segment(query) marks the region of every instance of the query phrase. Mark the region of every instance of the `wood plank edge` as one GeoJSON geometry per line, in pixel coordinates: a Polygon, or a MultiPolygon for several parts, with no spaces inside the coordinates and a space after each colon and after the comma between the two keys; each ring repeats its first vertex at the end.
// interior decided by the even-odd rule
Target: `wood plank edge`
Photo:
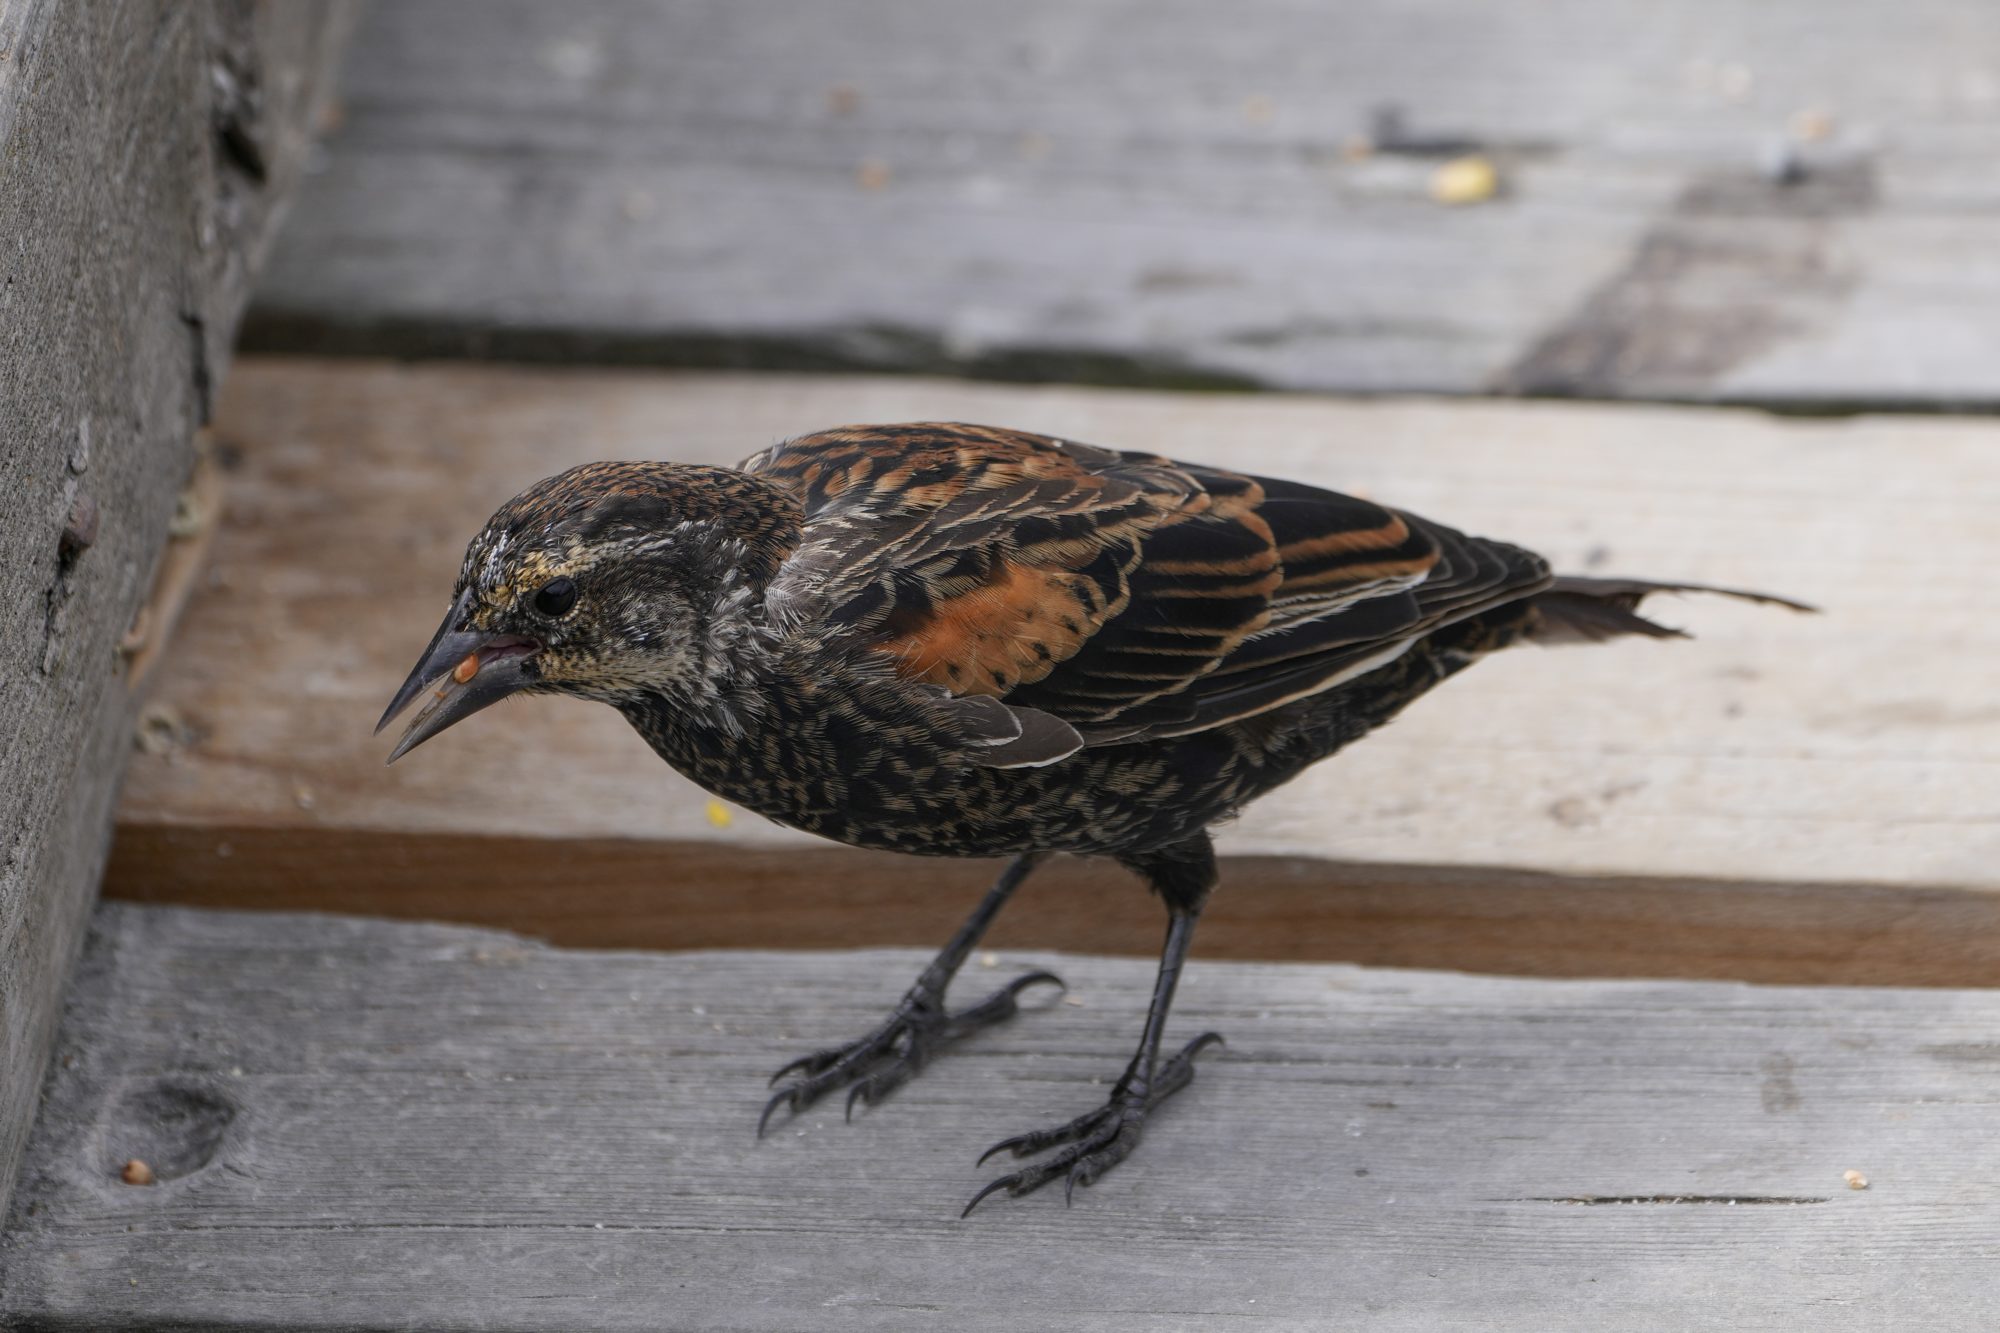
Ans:
{"type": "MultiPolygon", "coordinates": [[[[727,841],[533,837],[313,827],[175,825],[121,820],[103,884],[107,898],[221,909],[316,911],[496,927],[568,947],[653,949],[935,947],[949,935],[999,863],[933,860],[836,847],[758,848],[727,841]]],[[[1333,962],[1543,977],[1645,977],[1791,984],[1980,987],[2000,984],[2000,895],[1960,887],[1572,876],[1516,869],[1369,864],[1284,856],[1232,856],[1197,941],[1197,954],[1212,959],[1333,962]]],[[[1157,950],[1161,916],[1136,883],[1112,864],[1062,857],[1037,875],[993,930],[991,947],[1144,956],[1157,950]]]]}
{"type": "Polygon", "coordinates": [[[876,324],[836,325],[779,332],[724,328],[620,328],[550,324],[505,324],[474,319],[373,316],[255,304],[245,318],[237,349],[241,355],[273,358],[436,360],[674,370],[898,374],[1033,384],[1058,383],[1132,389],[1248,391],[1281,387],[1233,370],[1199,364],[1162,349],[1023,344],[962,352],[937,330],[876,324]]]}
{"type": "Polygon", "coordinates": [[[1744,393],[1720,385],[1713,391],[1677,391],[1650,384],[1531,385],[1418,378],[1381,383],[1334,379],[1321,383],[1277,382],[1160,349],[1024,344],[960,351],[934,330],[882,325],[829,326],[784,333],[717,327],[620,329],[585,325],[496,323],[468,319],[362,315],[278,306],[253,306],[245,319],[236,352],[260,359],[437,361],[659,371],[900,375],[994,382],[1139,390],[1337,395],[1352,400],[1406,397],[1738,409],[1815,421],[1874,415],[2000,415],[2000,394],[1912,392],[1833,385],[1744,393]]]}

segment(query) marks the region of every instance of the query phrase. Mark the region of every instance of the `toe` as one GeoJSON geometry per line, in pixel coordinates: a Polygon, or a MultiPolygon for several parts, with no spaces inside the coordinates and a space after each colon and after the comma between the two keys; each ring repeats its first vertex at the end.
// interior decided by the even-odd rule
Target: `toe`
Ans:
{"type": "Polygon", "coordinates": [[[1188,1043],[1178,1052],[1160,1066],[1154,1078],[1147,1100],[1147,1106],[1153,1106],[1184,1089],[1193,1079],[1195,1057],[1210,1046],[1226,1044],[1221,1034],[1212,1031],[1202,1034],[1188,1043]]]}
{"type": "Polygon", "coordinates": [[[978,1164],[1004,1151],[1017,1158],[1032,1156],[1058,1145],[1080,1141],[1092,1135],[1113,1113],[1116,1107],[1108,1105],[1057,1127],[1034,1131],[1003,1140],[989,1148],[978,1160],[978,1164]]]}
{"type": "Polygon", "coordinates": [[[1009,1187],[1013,1176],[1004,1176],[991,1181],[975,1193],[962,1211],[961,1219],[966,1217],[986,1198],[992,1194],[1009,1187]]]}
{"type": "Polygon", "coordinates": [[[982,1153],[976,1161],[975,1166],[981,1165],[994,1156],[1007,1151],[1017,1158],[1028,1154],[1022,1145],[1029,1141],[1034,1135],[1017,1135],[994,1144],[982,1153]]]}
{"type": "Polygon", "coordinates": [[[781,1105],[789,1105],[792,1111],[797,1112],[798,1102],[795,1088],[786,1088],[779,1091],[768,1100],[759,1118],[757,1129],[757,1136],[760,1140],[765,1134],[770,1120],[781,1105]]]}
{"type": "Polygon", "coordinates": [[[836,1048],[809,1053],[790,1062],[776,1071],[767,1082],[772,1085],[793,1074],[813,1075],[839,1061],[846,1048],[836,1048]]]}
{"type": "Polygon", "coordinates": [[[1066,1177],[1066,1203],[1078,1185],[1088,1187],[1132,1153],[1138,1145],[1142,1135],[1143,1119],[1129,1116],[1102,1145],[1080,1155],[1066,1177]]]}
{"type": "Polygon", "coordinates": [[[1060,990],[1067,990],[1059,976],[1045,970],[1025,974],[976,1004],[949,1017],[944,1026],[947,1036],[956,1037],[1005,1021],[1019,1012],[1018,997],[1026,989],[1039,984],[1052,984],[1060,990]]]}
{"type": "MultiPolygon", "coordinates": [[[[855,1106],[877,1104],[915,1077],[945,1044],[970,1032],[1002,1021],[1018,1012],[1017,996],[1038,983],[1063,987],[1061,979],[1049,971],[1026,972],[970,1010],[946,1017],[938,991],[919,987],[906,996],[883,1026],[847,1046],[817,1051],[792,1061],[773,1075],[772,1083],[794,1079],[771,1097],[759,1119],[758,1133],[761,1138],[781,1104],[799,1113],[836,1088],[849,1086],[845,1115],[851,1120],[855,1106]]],[[[1075,1136],[1071,1135],[1040,1139],[1030,1136],[1036,1147],[1010,1140],[993,1151],[1011,1149],[1023,1156],[1075,1136]]]]}

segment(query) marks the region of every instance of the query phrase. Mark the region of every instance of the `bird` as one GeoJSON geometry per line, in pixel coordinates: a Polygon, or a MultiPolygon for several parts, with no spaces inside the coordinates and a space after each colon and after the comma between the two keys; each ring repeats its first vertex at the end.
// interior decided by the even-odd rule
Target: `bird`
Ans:
{"type": "Polygon", "coordinates": [[[1198,920],[1219,880],[1211,830],[1254,800],[1382,725],[1434,687],[1488,655],[1516,646],[1682,636],[1638,612],[1651,594],[1700,592],[1812,610],[1776,595],[1686,583],[1554,574],[1544,557],[1371,500],[1308,484],[1018,430],[951,422],[845,426],[786,439],[732,468],[659,461],[591,462],[540,482],[502,506],[468,544],[446,615],[376,730],[428,693],[389,761],[499,700],[520,693],[560,693],[614,706],[667,763],[710,792],[782,824],[854,846],[941,857],[1011,858],[976,909],[880,1024],[853,1041],[807,1054],[778,1070],[756,1129],[845,1088],[848,1111],[887,1098],[963,1037],[1013,1017],[1025,989],[1062,982],[1041,969],[954,1013],[945,991],[997,914],[1036,867],[1057,853],[1112,859],[1136,875],[1165,908],[1167,927],[1141,1040],[1099,1107],[992,1145],[1022,1165],[987,1182],[965,1206],[1063,1181],[1066,1199],[1129,1157],[1158,1106],[1188,1086],[1214,1032],[1166,1047],[1165,1026],[1198,920]]]}

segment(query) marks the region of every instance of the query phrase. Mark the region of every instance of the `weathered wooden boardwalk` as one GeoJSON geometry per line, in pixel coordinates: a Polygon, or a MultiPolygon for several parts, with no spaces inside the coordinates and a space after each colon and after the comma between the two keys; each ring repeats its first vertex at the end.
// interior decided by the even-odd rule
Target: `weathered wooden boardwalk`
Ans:
{"type": "Polygon", "coordinates": [[[1998,1321],[2000,993],[1521,980],[1329,966],[1197,964],[1187,974],[1175,1030],[1223,1029],[1231,1040],[1151,1129],[1143,1154],[1064,1206],[1059,1191],[957,1211],[988,1174],[972,1160],[994,1138],[1092,1105],[1123,1056],[1151,979],[1143,962],[1007,952],[962,978],[965,994],[1031,965],[1060,968],[1075,1000],[1024,1013],[849,1125],[828,1105],[753,1139],[766,1074],[787,1055],[869,1024],[921,962],[911,950],[832,955],[565,953],[494,932],[346,919],[105,907],[98,916],[5,1249],[7,1317],[15,1328],[836,1329],[1264,1329],[1974,1329],[1998,1321]],[[131,1187],[117,1173],[135,1155],[172,1178],[131,1187]]]}
{"type": "Polygon", "coordinates": [[[682,0],[656,5],[405,0],[368,11],[324,155],[304,146],[330,10],[63,6],[0,4],[0,141],[32,170],[0,172],[0,212],[28,242],[4,298],[55,328],[6,321],[7,367],[30,372],[4,441],[31,497],[0,535],[41,582],[0,629],[1,792],[29,830],[0,839],[0,1169],[21,1136],[101,843],[118,753],[138,726],[99,907],[0,1242],[0,1329],[1323,1329],[1980,1329],[2000,1313],[2000,717],[1989,571],[2000,565],[2000,428],[1937,409],[2000,406],[1998,9],[1983,0],[1408,3],[682,0]],[[845,1125],[835,1103],[751,1136],[773,1067],[873,1023],[968,906],[993,867],[865,855],[777,830],[682,783],[606,708],[524,699],[385,771],[371,725],[440,610],[464,540],[500,500],[563,465],[607,455],[718,462],[841,420],[981,419],[1315,480],[1535,546],[1565,568],[1766,587],[1822,605],[1818,618],[1692,599],[1661,609],[1697,639],[1500,657],[1252,811],[1224,835],[1225,871],[1169,1034],[1227,1033],[1134,1159],[1076,1198],[994,1199],[959,1221],[989,1142],[1096,1104],[1132,1047],[1159,911],[1116,869],[1062,860],[1021,896],[960,982],[960,999],[1041,965],[1071,984],[845,1125]],[[247,327],[251,354],[217,392],[225,334],[289,179],[306,178],[247,327]],[[105,501],[105,535],[81,563],[56,538],[80,489],[105,501]],[[1491,198],[1447,206],[1436,173],[1463,156],[1494,168],[1491,198]],[[1042,387],[802,371],[861,369],[1071,382],[1042,387]],[[45,76],[96,56],[134,75],[107,85],[45,76]],[[1329,390],[1344,398],[1161,391],[1220,386],[1329,390]],[[212,401],[208,465],[173,503],[212,401]],[[1521,402],[1523,394],[1704,404],[1521,402]]]}
{"type": "Polygon", "coordinates": [[[1282,1327],[1480,1328],[1977,1326],[1993,1317],[2000,1005],[1993,981],[2000,898],[1982,856],[1996,760],[1976,623],[1947,580],[1978,578],[1991,467],[1983,427],[1929,419],[1793,424],[1712,411],[1252,400],[878,381],[246,362],[219,422],[232,487],[207,578],[156,681],[107,889],[123,898],[268,909],[244,915],[108,903],[81,978],[0,1264],[0,1310],[19,1327],[368,1328],[1210,1327],[1225,1317],[1282,1327]],[[1010,912],[961,994],[1042,963],[1066,973],[1072,994],[986,1037],[850,1127],[828,1106],[752,1142],[766,1072],[789,1056],[867,1027],[919,967],[922,952],[579,954],[476,928],[283,914],[297,907],[502,924],[602,947],[935,944],[988,868],[863,856],[736,817],[725,828],[607,712],[560,701],[454,731],[416,761],[383,771],[371,720],[449,579],[461,535],[518,483],[587,453],[723,457],[799,421],[938,415],[985,416],[1192,453],[1219,439],[1237,463],[1332,476],[1539,542],[1573,565],[1600,545],[1650,571],[1776,584],[1829,605],[1818,619],[1687,604],[1697,641],[1496,661],[1235,829],[1204,957],[1351,959],[1536,972],[1532,981],[1274,962],[1197,965],[1174,1022],[1230,1035],[1132,1163],[1064,1209],[1054,1195],[954,1211],[985,1178],[971,1159],[994,1138],[1085,1107],[1123,1061],[1151,964],[1041,952],[1054,943],[1144,953],[1158,935],[1157,909],[1119,873],[1067,864],[1010,912]],[[1967,556],[1916,604],[1892,554],[1930,540],[1967,556]],[[1719,980],[1550,980],[1587,974],[1902,983],[1905,988],[1760,987],[1719,980]],[[167,1162],[176,1179],[136,1188],[117,1178],[127,1157],[167,1162]],[[1931,663],[1922,695],[1875,661],[1889,652],[1931,663]],[[1458,728],[1527,732],[1468,754],[1458,728]],[[1679,470],[1727,458],[1732,481],[1679,470]]]}

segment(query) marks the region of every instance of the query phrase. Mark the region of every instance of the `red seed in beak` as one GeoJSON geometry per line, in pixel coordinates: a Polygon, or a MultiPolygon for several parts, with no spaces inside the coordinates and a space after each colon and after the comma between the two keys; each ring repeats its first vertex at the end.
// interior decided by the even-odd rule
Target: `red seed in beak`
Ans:
{"type": "Polygon", "coordinates": [[[454,668],[451,674],[454,681],[462,685],[471,681],[478,672],[480,667],[479,655],[476,651],[466,655],[454,668]]]}

